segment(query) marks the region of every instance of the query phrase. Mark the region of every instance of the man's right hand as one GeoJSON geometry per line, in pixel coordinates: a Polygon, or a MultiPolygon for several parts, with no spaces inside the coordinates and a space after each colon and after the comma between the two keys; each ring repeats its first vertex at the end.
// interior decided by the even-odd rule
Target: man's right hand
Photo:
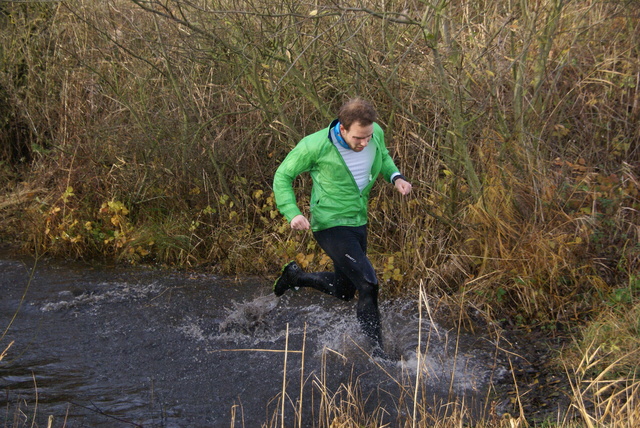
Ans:
{"type": "Polygon", "coordinates": [[[307,218],[303,215],[297,215],[291,220],[290,224],[292,229],[297,230],[307,230],[310,228],[310,224],[307,218]]]}

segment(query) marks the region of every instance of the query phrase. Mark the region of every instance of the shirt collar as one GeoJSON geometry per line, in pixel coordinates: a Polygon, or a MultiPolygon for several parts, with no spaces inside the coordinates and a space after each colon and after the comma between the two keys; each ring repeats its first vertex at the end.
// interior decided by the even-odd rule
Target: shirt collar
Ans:
{"type": "Polygon", "coordinates": [[[329,132],[329,136],[331,140],[334,144],[338,144],[343,148],[351,150],[351,148],[346,142],[343,138],[340,133],[340,124],[339,120],[336,120],[331,124],[329,132]]]}

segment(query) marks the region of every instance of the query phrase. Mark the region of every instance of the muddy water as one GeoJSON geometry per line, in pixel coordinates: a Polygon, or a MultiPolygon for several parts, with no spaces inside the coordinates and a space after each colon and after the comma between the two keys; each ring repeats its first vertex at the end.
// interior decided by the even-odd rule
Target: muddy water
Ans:
{"type": "Polygon", "coordinates": [[[354,305],[303,290],[277,298],[271,294],[268,280],[247,278],[240,279],[147,269],[94,267],[86,265],[54,262],[26,260],[0,253],[0,333],[0,352],[11,344],[0,364],[0,419],[8,426],[45,426],[52,417],[54,427],[216,427],[272,425],[282,417],[281,396],[286,391],[284,411],[286,426],[293,426],[299,417],[303,426],[317,426],[320,418],[329,419],[321,402],[328,397],[344,404],[355,390],[380,425],[397,426],[414,413],[414,393],[430,412],[443,414],[452,401],[463,401],[476,416],[487,412],[489,386],[509,381],[508,363],[490,337],[461,335],[430,318],[424,306],[421,317],[416,300],[383,301],[382,309],[386,347],[395,360],[375,360],[366,354],[371,351],[356,322],[354,305]]]}

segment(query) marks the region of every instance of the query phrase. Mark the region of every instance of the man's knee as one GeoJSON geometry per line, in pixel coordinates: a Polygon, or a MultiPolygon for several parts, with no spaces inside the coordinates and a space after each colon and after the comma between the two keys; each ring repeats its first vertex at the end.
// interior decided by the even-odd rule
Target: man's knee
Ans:
{"type": "Polygon", "coordinates": [[[360,290],[361,295],[366,296],[368,296],[377,297],[378,293],[379,287],[377,282],[371,282],[367,281],[361,285],[360,290]]]}
{"type": "Polygon", "coordinates": [[[362,277],[367,283],[372,285],[373,287],[374,285],[377,292],[378,282],[377,277],[374,269],[369,260],[367,258],[367,266],[363,269],[362,273],[362,277]]]}

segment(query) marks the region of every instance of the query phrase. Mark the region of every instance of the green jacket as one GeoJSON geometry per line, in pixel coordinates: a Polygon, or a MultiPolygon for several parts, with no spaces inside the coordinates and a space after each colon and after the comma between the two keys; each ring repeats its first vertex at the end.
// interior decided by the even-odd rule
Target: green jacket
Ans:
{"type": "Polygon", "coordinates": [[[296,216],[302,214],[297,204],[292,184],[295,178],[303,172],[309,172],[313,181],[310,204],[311,220],[311,230],[318,231],[337,226],[361,226],[367,223],[367,214],[369,194],[378,175],[382,174],[384,179],[389,182],[392,174],[397,173],[398,169],[389,154],[384,142],[384,133],[381,127],[375,122],[373,136],[369,144],[374,144],[377,149],[371,171],[371,181],[361,192],[338,150],[330,139],[329,131],[336,124],[336,120],[329,127],[303,138],[286,157],[275,173],[273,187],[277,207],[289,222],[296,216]]]}

